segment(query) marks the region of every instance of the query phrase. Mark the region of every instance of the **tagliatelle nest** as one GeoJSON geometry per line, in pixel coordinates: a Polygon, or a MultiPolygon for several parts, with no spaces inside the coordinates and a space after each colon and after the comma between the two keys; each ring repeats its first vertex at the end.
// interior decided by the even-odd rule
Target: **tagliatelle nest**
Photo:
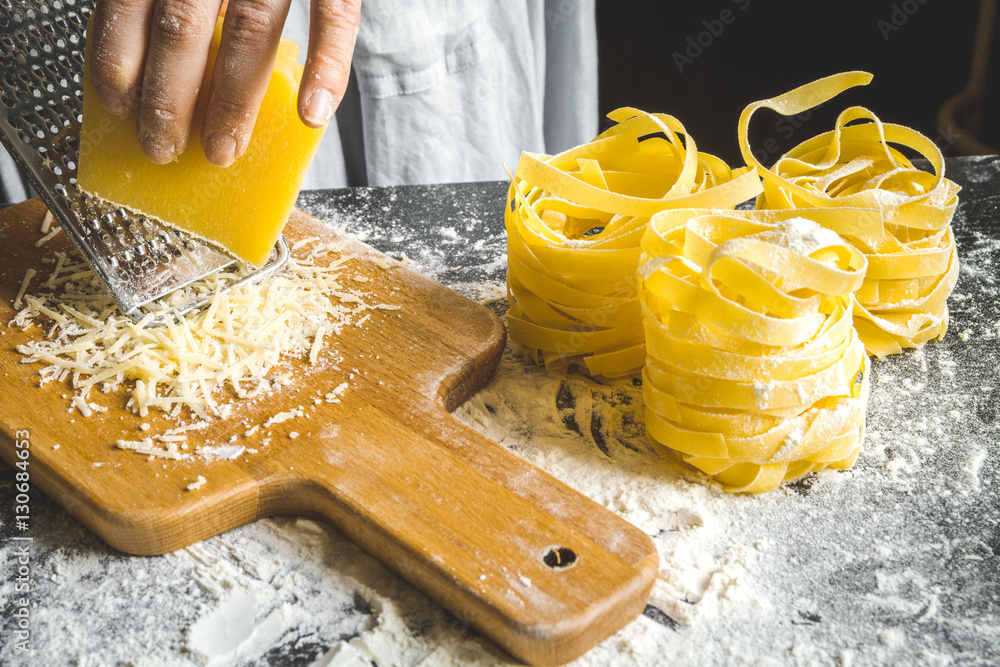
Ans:
{"type": "MultiPolygon", "coordinates": [[[[853,291],[861,285],[868,264],[864,256],[834,232],[793,212],[721,212],[675,211],[655,216],[642,242],[644,263],[639,267],[640,290],[648,358],[643,374],[646,431],[657,449],[678,451],[685,461],[722,482],[728,491],[764,492],[791,478],[828,467],[851,467],[862,445],[870,363],[852,322],[853,291]]],[[[882,226],[878,215],[859,211],[849,225],[867,224],[872,235],[882,226]]],[[[856,212],[841,209],[840,215],[853,217],[856,212]]]]}
{"type": "Polygon", "coordinates": [[[682,125],[671,116],[621,108],[607,116],[618,123],[589,143],[554,156],[524,153],[512,178],[505,215],[508,244],[509,333],[513,341],[527,347],[551,369],[578,363],[593,375],[612,377],[638,373],[644,362],[645,354],[635,275],[640,253],[639,242],[650,218],[659,211],[676,208],[703,207],[729,209],[761,192],[759,177],[749,168],[734,171],[716,157],[700,152],[682,125]]]}
{"type": "Polygon", "coordinates": [[[834,129],[797,145],[768,169],[755,160],[746,135],[752,114],[764,106],[787,116],[801,113],[852,87],[869,83],[872,75],[862,72],[848,72],[821,79],[779,96],[747,106],[740,118],[740,141],[745,160],[759,169],[764,181],[764,191],[756,202],[759,209],[802,209],[806,216],[809,209],[850,207],[878,209],[884,217],[886,234],[878,238],[848,233],[847,240],[866,255],[869,265],[864,281],[855,294],[854,321],[868,352],[882,358],[945,336],[948,320],[947,299],[957,283],[959,264],[950,222],[958,205],[959,186],[944,177],[945,169],[941,152],[933,142],[912,129],[880,121],[873,113],[862,107],[850,107],[839,115],[834,129]],[[934,172],[917,169],[897,146],[914,151],[928,160],[934,172]]]}

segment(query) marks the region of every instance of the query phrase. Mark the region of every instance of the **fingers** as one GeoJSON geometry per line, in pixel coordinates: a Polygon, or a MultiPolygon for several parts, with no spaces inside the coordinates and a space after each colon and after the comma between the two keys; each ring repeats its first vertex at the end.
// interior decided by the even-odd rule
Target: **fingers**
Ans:
{"type": "Polygon", "coordinates": [[[227,167],[246,150],[257,116],[261,102],[267,89],[290,0],[230,0],[226,12],[221,43],[213,74],[213,81],[205,116],[201,140],[207,158],[211,163],[221,167],[227,167]]]}
{"type": "Polygon", "coordinates": [[[148,42],[149,27],[155,0],[98,0],[95,9],[93,32],[90,37],[92,52],[88,64],[92,81],[100,104],[112,114],[121,115],[129,108],[137,105],[138,90],[142,80],[143,68],[148,42]]]}
{"type": "Polygon", "coordinates": [[[298,109],[300,117],[304,123],[312,127],[321,127],[328,123],[339,105],[347,86],[360,18],[361,0],[311,0],[310,36],[307,57],[299,92],[298,109]]]}
{"type": "MultiPolygon", "coordinates": [[[[204,77],[210,44],[220,6],[228,5],[201,137],[207,159],[218,166],[228,166],[245,151],[266,89],[290,0],[155,0],[97,0],[90,74],[100,103],[112,113],[122,114],[130,107],[139,106],[138,135],[147,157],[162,164],[175,159],[187,147],[200,86],[204,77]]],[[[319,127],[328,123],[346,88],[360,13],[360,0],[313,0],[308,57],[299,94],[299,115],[308,126],[319,127]]]]}
{"type": "Polygon", "coordinates": [[[138,136],[146,154],[152,161],[162,164],[170,161],[185,150],[188,141],[197,97],[205,71],[208,54],[221,0],[157,0],[149,30],[149,44],[144,71],[141,103],[138,122],[138,136]]]}

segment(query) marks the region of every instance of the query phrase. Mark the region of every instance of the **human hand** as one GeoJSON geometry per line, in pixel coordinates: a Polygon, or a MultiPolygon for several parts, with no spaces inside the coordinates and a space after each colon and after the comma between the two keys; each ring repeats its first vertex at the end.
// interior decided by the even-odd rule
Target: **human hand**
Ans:
{"type": "MultiPolygon", "coordinates": [[[[210,163],[225,168],[246,150],[269,79],[282,29],[291,0],[229,0],[227,8],[223,0],[98,0],[94,16],[90,73],[100,102],[109,112],[119,115],[138,106],[138,138],[147,157],[159,164],[170,162],[185,150],[189,140],[197,97],[206,68],[210,44],[220,10],[225,12],[222,39],[216,61],[200,140],[210,163]]],[[[309,45],[298,97],[298,113],[304,124],[317,128],[328,123],[345,92],[359,23],[361,0],[311,0],[309,45]]]]}

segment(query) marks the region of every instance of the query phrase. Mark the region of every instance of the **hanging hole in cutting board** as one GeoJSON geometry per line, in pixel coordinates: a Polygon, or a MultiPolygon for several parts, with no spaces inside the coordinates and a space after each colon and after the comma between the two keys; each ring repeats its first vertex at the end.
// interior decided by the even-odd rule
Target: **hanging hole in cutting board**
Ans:
{"type": "Polygon", "coordinates": [[[546,565],[554,569],[564,569],[574,564],[578,558],[575,552],[568,548],[564,547],[553,547],[544,555],[543,560],[546,565]]]}

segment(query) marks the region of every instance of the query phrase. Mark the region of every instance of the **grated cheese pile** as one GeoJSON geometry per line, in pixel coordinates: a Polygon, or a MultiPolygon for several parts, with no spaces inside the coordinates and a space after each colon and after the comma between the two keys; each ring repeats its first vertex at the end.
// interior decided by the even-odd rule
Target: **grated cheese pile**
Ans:
{"type": "MultiPolygon", "coordinates": [[[[69,407],[85,416],[106,409],[91,400],[95,390],[107,394],[126,386],[131,390],[126,406],[142,417],[155,408],[176,419],[186,408],[197,419],[226,418],[234,398],[249,398],[290,383],[290,372],[270,372],[287,359],[299,358],[316,365],[327,342],[364,310],[391,307],[386,304],[366,305],[363,292],[340,286],[340,269],[355,256],[340,253],[347,241],[315,244],[318,239],[310,239],[311,249],[305,258],[291,258],[284,272],[270,281],[221,291],[222,287],[243,275],[239,269],[219,272],[155,303],[139,323],[121,315],[98,278],[78,254],[58,252],[45,262],[55,266],[35,294],[23,294],[23,307],[9,324],[20,328],[49,327],[44,338],[16,348],[24,356],[22,363],[46,364],[39,371],[40,385],[69,380],[74,392],[69,407]],[[148,325],[186,302],[211,295],[209,307],[183,317],[167,315],[163,326],[148,325]]],[[[150,443],[143,443],[131,447],[148,450],[150,443]]]]}

